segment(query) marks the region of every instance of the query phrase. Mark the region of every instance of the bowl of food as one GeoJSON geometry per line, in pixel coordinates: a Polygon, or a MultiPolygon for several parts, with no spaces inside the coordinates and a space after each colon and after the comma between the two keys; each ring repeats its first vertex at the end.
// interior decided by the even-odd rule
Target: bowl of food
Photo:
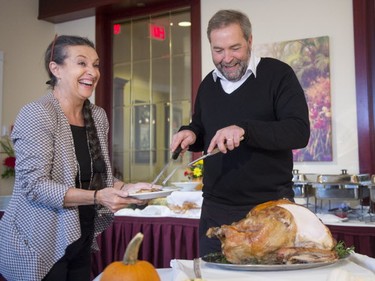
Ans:
{"type": "Polygon", "coordinates": [[[172,185],[179,188],[182,191],[196,191],[198,186],[201,184],[200,182],[196,181],[184,181],[180,182],[172,182],[172,185]]]}

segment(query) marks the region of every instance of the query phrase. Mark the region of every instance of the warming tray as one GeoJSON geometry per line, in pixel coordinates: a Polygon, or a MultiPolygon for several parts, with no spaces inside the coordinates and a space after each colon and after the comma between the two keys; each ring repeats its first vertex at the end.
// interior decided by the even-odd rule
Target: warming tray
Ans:
{"type": "Polygon", "coordinates": [[[342,173],[337,175],[318,175],[316,182],[312,182],[312,186],[315,190],[315,195],[317,199],[352,199],[359,200],[370,196],[370,194],[368,186],[371,181],[369,174],[361,174],[353,175],[347,174],[346,170],[342,170],[342,173]]]}
{"type": "Polygon", "coordinates": [[[307,198],[315,195],[315,191],[312,187],[311,182],[316,180],[316,175],[314,174],[303,174],[298,172],[300,171],[296,170],[293,170],[293,190],[296,198],[307,198]]]}
{"type": "Polygon", "coordinates": [[[372,204],[371,205],[371,212],[374,213],[375,213],[375,175],[372,175],[371,178],[371,184],[367,187],[369,187],[370,195],[370,200],[372,204]]]}

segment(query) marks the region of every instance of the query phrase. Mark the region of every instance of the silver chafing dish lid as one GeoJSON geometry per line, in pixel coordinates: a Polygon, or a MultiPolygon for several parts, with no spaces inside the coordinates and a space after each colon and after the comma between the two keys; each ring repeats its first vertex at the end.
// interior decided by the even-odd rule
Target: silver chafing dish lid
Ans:
{"type": "Polygon", "coordinates": [[[295,169],[293,171],[293,177],[292,181],[296,184],[308,184],[312,182],[316,181],[317,175],[318,174],[304,173],[299,173],[299,170],[295,169]]]}
{"type": "Polygon", "coordinates": [[[351,175],[347,173],[347,170],[342,170],[341,174],[334,175],[322,174],[317,176],[316,182],[317,184],[334,185],[367,185],[371,182],[370,175],[368,174],[353,174],[351,175]]]}

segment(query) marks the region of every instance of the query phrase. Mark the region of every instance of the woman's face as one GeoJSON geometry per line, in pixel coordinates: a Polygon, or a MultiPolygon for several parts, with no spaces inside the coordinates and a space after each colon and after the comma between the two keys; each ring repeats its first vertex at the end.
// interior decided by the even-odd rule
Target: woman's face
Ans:
{"type": "Polygon", "coordinates": [[[246,71],[250,57],[252,40],[251,36],[247,42],[245,39],[242,30],[238,24],[231,24],[231,25],[218,29],[211,30],[210,38],[211,50],[213,62],[217,68],[223,75],[227,79],[234,82],[240,79],[246,71]]]}
{"type": "Polygon", "coordinates": [[[99,66],[99,59],[96,50],[88,46],[69,46],[67,49],[67,57],[64,62],[64,64],[59,66],[58,76],[59,80],[57,87],[67,93],[70,93],[77,96],[82,99],[86,99],[90,97],[95,89],[100,77],[99,66]]]}

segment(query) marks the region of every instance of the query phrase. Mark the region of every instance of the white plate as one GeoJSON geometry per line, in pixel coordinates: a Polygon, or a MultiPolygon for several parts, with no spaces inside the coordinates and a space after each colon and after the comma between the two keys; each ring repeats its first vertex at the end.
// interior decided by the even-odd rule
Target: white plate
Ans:
{"type": "Polygon", "coordinates": [[[234,270],[249,271],[277,271],[296,270],[313,268],[325,266],[333,264],[339,261],[339,260],[330,261],[324,262],[311,263],[299,264],[274,264],[276,265],[268,264],[234,264],[217,262],[213,261],[209,261],[206,257],[202,257],[202,261],[203,260],[207,266],[219,268],[224,269],[234,270]]]}
{"type": "Polygon", "coordinates": [[[181,189],[181,191],[195,191],[197,186],[201,184],[200,182],[190,181],[191,182],[186,181],[188,182],[172,182],[172,186],[173,185],[181,189]]]}
{"type": "Polygon", "coordinates": [[[165,188],[159,191],[150,192],[134,193],[130,193],[129,196],[142,200],[158,198],[163,197],[165,197],[169,195],[174,191],[176,191],[176,189],[167,189],[165,188]]]}

